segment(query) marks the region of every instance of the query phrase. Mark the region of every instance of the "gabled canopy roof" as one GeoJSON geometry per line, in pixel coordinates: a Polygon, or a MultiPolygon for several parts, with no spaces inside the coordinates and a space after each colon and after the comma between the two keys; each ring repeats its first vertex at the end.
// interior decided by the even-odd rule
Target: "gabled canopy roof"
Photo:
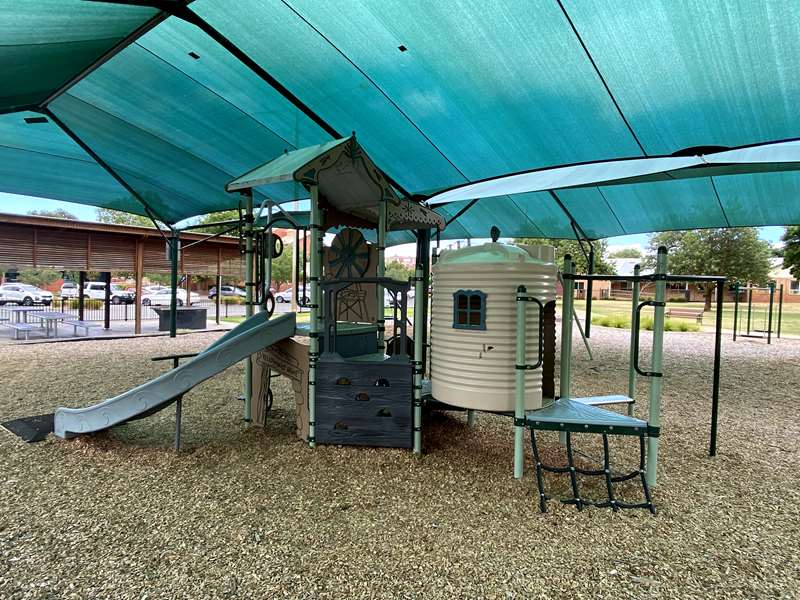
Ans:
{"type": "MultiPolygon", "coordinates": [[[[280,182],[293,181],[300,183],[308,190],[315,184],[318,188],[321,205],[335,209],[341,215],[350,215],[366,226],[377,226],[381,201],[387,204],[387,230],[424,229],[443,229],[445,225],[443,218],[425,206],[409,199],[400,199],[382,173],[362,149],[355,137],[355,136],[289,152],[263,164],[228,183],[226,187],[228,191],[247,190],[280,182]]],[[[333,219],[337,224],[345,221],[333,219]]]]}
{"type": "MultiPolygon", "coordinates": [[[[372,0],[344,5],[306,0],[239,0],[196,0],[178,17],[130,3],[180,11],[183,2],[136,0],[121,4],[75,0],[40,0],[5,4],[0,10],[0,70],[4,75],[0,112],[24,108],[53,111],[47,123],[26,123],[36,112],[0,114],[0,189],[140,212],[143,200],[166,222],[236,206],[238,199],[225,193],[224,184],[272,156],[357,132],[361,144],[398,190],[422,194],[506,173],[608,159],[664,156],[699,145],[728,148],[800,137],[795,101],[800,94],[800,36],[796,35],[800,6],[794,1],[709,3],[642,0],[634,5],[608,0],[565,0],[423,3],[400,0],[372,0]],[[64,91],[61,85],[86,72],[87,76],[64,91]],[[117,178],[98,166],[98,156],[117,178]],[[53,116],[74,134],[67,137],[53,116]]],[[[571,217],[590,238],[676,228],[800,223],[800,174],[775,172],[563,190],[514,194],[476,203],[446,229],[445,237],[484,236],[493,223],[507,235],[572,237],[571,217]]],[[[297,198],[303,188],[287,181],[270,193],[277,201],[297,198]]],[[[470,199],[436,208],[446,218],[455,217],[470,199]]]]}

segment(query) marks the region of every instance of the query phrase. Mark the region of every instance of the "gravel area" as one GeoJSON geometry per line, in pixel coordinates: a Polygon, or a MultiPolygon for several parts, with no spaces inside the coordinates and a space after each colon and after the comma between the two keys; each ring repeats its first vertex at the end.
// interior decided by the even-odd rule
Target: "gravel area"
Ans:
{"type": "MultiPolygon", "coordinates": [[[[308,448],[294,437],[293,397],[285,380],[277,380],[273,417],[264,431],[241,423],[241,364],[200,386],[184,397],[184,452],[172,452],[173,410],[95,436],[27,445],[0,429],[0,598],[700,598],[800,598],[800,543],[797,391],[800,387],[800,340],[724,342],[719,456],[707,457],[713,335],[668,332],[665,343],[663,428],[659,485],[654,492],[658,513],[588,509],[583,512],[551,503],[548,514],[539,514],[530,469],[521,484],[511,478],[512,430],[508,418],[480,414],[475,429],[467,428],[463,412],[431,415],[424,432],[426,455],[418,460],[408,451],[341,447],[308,448]]],[[[199,350],[220,334],[206,332],[173,339],[153,338],[7,347],[0,360],[5,387],[0,403],[0,420],[49,411],[60,405],[82,406],[118,393],[165,370],[165,363],[150,363],[150,355],[199,350]]],[[[575,341],[575,394],[625,393],[628,337],[625,331],[593,327],[595,361],[589,362],[579,340],[575,341]]],[[[621,469],[634,463],[634,441],[618,440],[612,454],[621,469]]],[[[549,460],[562,459],[554,434],[542,442],[549,460]]],[[[587,456],[596,454],[596,439],[578,443],[587,456]]],[[[547,486],[566,492],[566,480],[553,476],[547,486]]],[[[585,481],[587,494],[602,495],[602,484],[585,481]]],[[[636,499],[641,491],[630,485],[625,494],[636,499]]]]}

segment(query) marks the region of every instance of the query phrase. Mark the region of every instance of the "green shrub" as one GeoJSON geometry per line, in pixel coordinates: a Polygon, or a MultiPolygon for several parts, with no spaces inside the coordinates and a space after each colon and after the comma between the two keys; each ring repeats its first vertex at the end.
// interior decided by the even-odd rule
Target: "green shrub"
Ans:
{"type": "Polygon", "coordinates": [[[668,300],[668,302],[683,303],[688,302],[688,300],[684,297],[673,297],[668,300]]]}
{"type": "Polygon", "coordinates": [[[246,300],[238,296],[221,296],[221,303],[228,305],[239,305],[244,304],[245,301],[246,300]]]}
{"type": "MultiPolygon", "coordinates": [[[[630,329],[630,322],[628,318],[622,315],[607,315],[603,316],[594,316],[592,319],[592,324],[607,327],[625,329],[630,329]]],[[[669,319],[665,319],[664,326],[665,331],[682,332],[697,332],[701,330],[700,325],[687,320],[669,319]]],[[[642,316],[640,322],[640,329],[645,330],[652,331],[653,327],[653,318],[650,316],[642,316]]]]}
{"type": "MultiPolygon", "coordinates": [[[[95,310],[103,308],[104,304],[104,301],[99,299],[93,299],[85,298],[84,301],[84,308],[87,310],[95,310]]],[[[66,301],[65,306],[71,309],[77,309],[79,306],[79,301],[77,298],[73,298],[66,301]]]]}

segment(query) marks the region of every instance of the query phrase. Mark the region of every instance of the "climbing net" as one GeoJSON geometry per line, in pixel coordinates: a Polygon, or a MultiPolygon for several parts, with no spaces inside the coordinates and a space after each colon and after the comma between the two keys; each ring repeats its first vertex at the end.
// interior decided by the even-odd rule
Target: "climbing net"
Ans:
{"type": "Polygon", "coordinates": [[[611,472],[608,434],[602,433],[603,453],[603,469],[584,469],[575,465],[571,432],[566,431],[567,467],[558,467],[544,464],[541,460],[537,444],[535,427],[529,425],[532,449],[535,462],[536,477],[539,496],[539,506],[542,513],[547,512],[547,501],[556,499],[565,504],[575,505],[578,511],[582,511],[585,506],[593,506],[603,508],[611,508],[615,513],[622,509],[647,509],[654,515],[655,509],[645,475],[645,435],[639,435],[639,468],[625,474],[615,475],[611,472]],[[572,494],[572,498],[555,498],[545,493],[543,472],[558,474],[569,474],[572,494]],[[577,475],[604,477],[608,498],[601,501],[590,500],[581,496],[577,475]],[[628,503],[617,499],[615,495],[614,484],[630,480],[637,477],[641,479],[645,501],[640,503],[628,503]]]}

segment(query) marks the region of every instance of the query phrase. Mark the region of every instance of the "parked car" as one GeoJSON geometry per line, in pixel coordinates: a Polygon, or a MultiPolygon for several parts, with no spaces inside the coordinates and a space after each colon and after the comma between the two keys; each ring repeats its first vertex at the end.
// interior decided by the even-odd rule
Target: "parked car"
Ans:
{"type": "MultiPolygon", "coordinates": [[[[281,303],[286,303],[291,302],[294,292],[293,288],[288,288],[285,290],[280,292],[274,293],[275,298],[276,302],[281,303]]],[[[301,292],[302,302],[303,304],[307,304],[310,300],[309,296],[304,287],[301,292]]]]}
{"type": "MultiPolygon", "coordinates": [[[[115,284],[111,284],[110,297],[110,302],[115,305],[122,304],[132,304],[135,300],[135,296],[124,289],[121,285],[115,284]]],[[[105,282],[86,282],[83,292],[84,298],[101,300],[105,300],[105,282]]]]}
{"type": "MultiPolygon", "coordinates": [[[[161,286],[147,286],[143,291],[141,303],[146,306],[153,305],[169,305],[171,301],[171,291],[169,287],[161,286]]],[[[180,288],[176,290],[176,302],[179,307],[187,304],[187,297],[185,289],[180,288]]],[[[197,302],[200,298],[197,293],[191,292],[190,300],[189,304],[197,302]]]]}
{"type": "MultiPolygon", "coordinates": [[[[223,285],[220,287],[221,291],[221,297],[235,297],[246,298],[246,293],[243,289],[233,286],[223,285]]],[[[217,296],[216,286],[212,286],[208,292],[208,297],[211,301],[217,296]]]]}
{"type": "Polygon", "coordinates": [[[53,296],[52,292],[47,291],[30,284],[20,284],[22,288],[36,295],[37,294],[40,296],[42,305],[48,306],[52,304],[53,296]]]}
{"type": "MultiPolygon", "coordinates": [[[[32,306],[36,304],[44,304],[44,300],[39,289],[25,284],[15,283],[0,285],[0,305],[13,304],[28,306],[32,306]]],[[[52,300],[52,294],[50,294],[50,298],[47,302],[48,305],[52,300]]]]}
{"type": "Polygon", "coordinates": [[[70,281],[64,281],[61,287],[60,293],[61,299],[67,299],[78,298],[78,291],[79,287],[77,283],[70,281]]]}

